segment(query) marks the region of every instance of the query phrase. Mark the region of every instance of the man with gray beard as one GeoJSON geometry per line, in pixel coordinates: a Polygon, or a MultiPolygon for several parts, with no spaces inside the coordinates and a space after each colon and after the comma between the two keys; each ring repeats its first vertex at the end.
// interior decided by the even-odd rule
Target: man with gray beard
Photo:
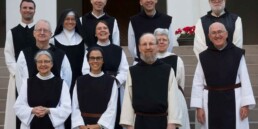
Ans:
{"type": "Polygon", "coordinates": [[[120,120],[120,124],[124,127],[128,129],[174,129],[182,124],[181,118],[182,116],[182,109],[178,100],[180,100],[179,92],[173,69],[168,65],[157,59],[157,54],[158,50],[157,41],[154,35],[150,33],[146,33],[141,36],[139,40],[139,49],[141,61],[135,65],[129,68],[126,84],[122,109],[120,120]]]}
{"type": "Polygon", "coordinates": [[[228,12],[225,8],[226,0],[209,0],[209,2],[211,9],[205,16],[201,17],[199,21],[197,22],[195,32],[194,45],[193,49],[197,58],[199,58],[199,53],[200,53],[205,50],[210,46],[212,46],[212,44],[209,38],[208,37],[208,29],[211,24],[215,22],[219,22],[223,23],[226,28],[228,32],[228,42],[231,43],[236,44],[234,45],[242,49],[243,43],[243,36],[242,23],[241,19],[238,15],[228,12]]]}

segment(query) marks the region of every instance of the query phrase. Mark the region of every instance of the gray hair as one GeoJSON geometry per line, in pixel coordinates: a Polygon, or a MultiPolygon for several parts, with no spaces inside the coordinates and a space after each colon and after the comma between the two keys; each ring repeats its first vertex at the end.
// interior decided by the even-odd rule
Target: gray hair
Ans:
{"type": "Polygon", "coordinates": [[[51,54],[48,50],[42,50],[38,51],[35,55],[34,60],[37,61],[37,59],[40,57],[38,56],[44,55],[48,56],[50,58],[51,62],[53,62],[53,58],[51,54]]]}
{"type": "Polygon", "coordinates": [[[166,35],[168,38],[169,33],[168,35],[169,32],[168,29],[158,28],[156,30],[155,28],[154,34],[155,36],[160,35],[166,35]]]}
{"type": "Polygon", "coordinates": [[[35,30],[39,29],[38,28],[38,24],[42,22],[46,23],[48,26],[50,32],[52,32],[52,30],[50,22],[46,20],[42,19],[41,19],[38,21],[37,22],[35,25],[34,31],[35,30]]]}

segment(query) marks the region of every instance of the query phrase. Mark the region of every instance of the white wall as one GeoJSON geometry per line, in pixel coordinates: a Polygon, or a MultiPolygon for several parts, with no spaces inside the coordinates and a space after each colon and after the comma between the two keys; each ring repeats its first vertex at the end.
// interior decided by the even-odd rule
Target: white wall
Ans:
{"type": "MultiPolygon", "coordinates": [[[[173,32],[175,32],[178,28],[182,28],[186,26],[191,26],[195,25],[197,21],[201,16],[205,15],[210,8],[208,2],[208,0],[167,0],[167,9],[168,15],[172,16],[173,18],[172,22],[173,28],[173,32]]],[[[177,38],[174,34],[173,42],[174,46],[178,46],[178,44],[176,40],[177,38]]]]}
{"type": "MultiPolygon", "coordinates": [[[[34,18],[34,22],[36,22],[40,19],[44,19],[49,21],[51,25],[52,29],[52,32],[55,28],[56,24],[57,11],[56,7],[56,0],[34,0],[34,1],[36,4],[36,10],[34,18]]],[[[6,0],[6,13],[7,11],[6,18],[6,31],[8,31],[15,26],[20,23],[21,19],[20,12],[20,6],[19,8],[20,2],[22,0],[6,0]]]]}

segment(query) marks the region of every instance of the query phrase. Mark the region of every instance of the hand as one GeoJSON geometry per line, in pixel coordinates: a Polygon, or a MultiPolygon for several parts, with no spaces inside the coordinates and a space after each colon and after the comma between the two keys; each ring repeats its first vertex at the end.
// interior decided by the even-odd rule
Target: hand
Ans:
{"type": "Polygon", "coordinates": [[[240,108],[240,116],[241,120],[243,120],[248,117],[249,113],[249,106],[247,105],[248,106],[244,106],[240,108]]]}
{"type": "Polygon", "coordinates": [[[199,123],[204,124],[205,120],[205,114],[204,109],[200,108],[197,108],[197,119],[199,123]]]}
{"type": "Polygon", "coordinates": [[[167,125],[167,129],[176,129],[176,128],[175,124],[169,123],[167,125]]]}
{"type": "Polygon", "coordinates": [[[45,116],[45,115],[49,113],[49,109],[45,107],[41,106],[37,106],[38,107],[34,107],[32,110],[32,114],[34,114],[38,117],[41,118],[45,116]]]}

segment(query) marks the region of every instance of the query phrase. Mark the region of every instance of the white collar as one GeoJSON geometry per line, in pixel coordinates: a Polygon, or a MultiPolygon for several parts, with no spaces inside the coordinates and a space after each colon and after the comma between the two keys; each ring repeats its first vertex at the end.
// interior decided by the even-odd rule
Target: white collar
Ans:
{"type": "Polygon", "coordinates": [[[24,27],[24,28],[28,25],[29,29],[30,28],[32,27],[36,24],[33,22],[29,24],[26,24],[27,23],[20,22],[20,25],[24,27]]]}
{"type": "Polygon", "coordinates": [[[76,30],[70,31],[69,31],[65,29],[63,29],[63,31],[59,34],[55,36],[55,39],[60,43],[67,46],[77,45],[77,44],[81,43],[82,39],[82,38],[79,34],[74,31],[76,30]]]}
{"type": "Polygon", "coordinates": [[[175,54],[167,51],[163,53],[157,53],[157,58],[164,58],[171,55],[175,55],[175,54]]]}
{"type": "Polygon", "coordinates": [[[38,73],[36,76],[41,79],[44,80],[48,80],[54,77],[54,74],[51,72],[49,75],[45,76],[43,76],[38,73]]]}
{"type": "Polygon", "coordinates": [[[105,15],[105,13],[104,11],[101,15],[97,16],[92,12],[91,13],[94,17],[98,19],[105,15]]]}
{"type": "Polygon", "coordinates": [[[106,41],[108,42],[103,42],[97,41],[97,44],[100,46],[106,46],[110,45],[110,40],[106,41]]]}
{"type": "Polygon", "coordinates": [[[104,73],[102,70],[99,74],[95,74],[91,72],[89,72],[89,75],[93,77],[99,77],[105,74],[104,73]]]}
{"type": "Polygon", "coordinates": [[[225,13],[224,9],[220,14],[219,16],[215,15],[215,14],[212,10],[211,15],[215,17],[219,17],[224,14],[225,14],[225,13]]]}

